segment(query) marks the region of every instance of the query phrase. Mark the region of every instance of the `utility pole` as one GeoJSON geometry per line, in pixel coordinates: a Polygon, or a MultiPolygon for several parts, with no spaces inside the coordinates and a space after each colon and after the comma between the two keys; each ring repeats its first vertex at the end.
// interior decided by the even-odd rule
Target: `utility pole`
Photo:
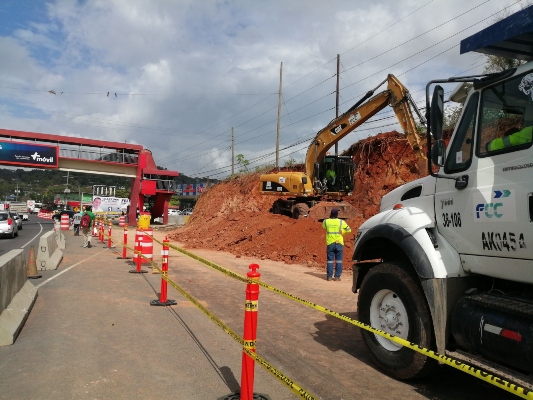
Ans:
{"type": "Polygon", "coordinates": [[[280,69],[279,93],[278,102],[278,110],[277,127],[276,148],[276,158],[275,165],[276,169],[279,169],[279,153],[280,131],[280,120],[281,112],[282,90],[282,72],[283,62],[281,62],[280,69]]]}
{"type": "Polygon", "coordinates": [[[67,177],[66,189],[64,189],[65,199],[65,201],[64,208],[67,209],[68,201],[68,194],[70,193],[69,182],[68,184],[69,178],[69,171],[67,171],[66,179],[67,177]]]}
{"type": "Polygon", "coordinates": [[[232,164],[231,174],[233,177],[234,173],[234,160],[235,162],[234,153],[234,129],[232,126],[231,137],[231,142],[232,156],[232,161],[231,166],[232,164]]]}
{"type": "MultiPolygon", "coordinates": [[[[336,90],[336,112],[335,117],[337,118],[339,115],[339,89],[340,73],[339,75],[340,69],[340,56],[341,55],[337,54],[337,61],[336,90]]],[[[335,143],[335,156],[338,156],[338,143],[339,142],[335,143]]]]}

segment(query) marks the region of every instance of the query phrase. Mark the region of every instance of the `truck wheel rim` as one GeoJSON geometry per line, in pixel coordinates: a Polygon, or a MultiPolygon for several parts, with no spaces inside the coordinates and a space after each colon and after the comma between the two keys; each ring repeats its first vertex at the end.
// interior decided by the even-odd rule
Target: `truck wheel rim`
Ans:
{"type": "MultiPolygon", "coordinates": [[[[407,339],[409,328],[408,316],[407,311],[403,303],[396,293],[388,289],[384,289],[377,292],[372,299],[370,307],[370,322],[372,327],[401,338],[407,339]]],[[[376,339],[382,347],[390,351],[399,351],[403,346],[393,342],[379,335],[375,334],[376,339]]]]}

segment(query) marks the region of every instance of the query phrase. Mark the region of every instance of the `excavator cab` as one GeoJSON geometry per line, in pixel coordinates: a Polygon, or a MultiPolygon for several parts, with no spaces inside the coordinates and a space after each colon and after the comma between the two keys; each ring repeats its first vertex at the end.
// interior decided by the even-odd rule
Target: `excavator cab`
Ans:
{"type": "Polygon", "coordinates": [[[355,180],[354,178],[355,164],[350,156],[344,156],[326,155],[321,163],[315,163],[315,177],[317,177],[315,190],[323,194],[335,194],[333,193],[344,194],[351,193],[355,188],[355,180]]]}

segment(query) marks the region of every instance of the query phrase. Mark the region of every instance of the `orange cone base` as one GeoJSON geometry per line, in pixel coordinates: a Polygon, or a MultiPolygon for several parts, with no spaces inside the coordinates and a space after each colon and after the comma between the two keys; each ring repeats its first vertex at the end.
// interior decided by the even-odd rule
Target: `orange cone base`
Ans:
{"type": "Polygon", "coordinates": [[[139,270],[139,271],[135,269],[136,270],[130,270],[129,273],[146,273],[149,271],[143,270],[139,270]]]}
{"type": "Polygon", "coordinates": [[[28,279],[37,279],[42,278],[42,275],[36,275],[32,276],[27,276],[28,279]]]}

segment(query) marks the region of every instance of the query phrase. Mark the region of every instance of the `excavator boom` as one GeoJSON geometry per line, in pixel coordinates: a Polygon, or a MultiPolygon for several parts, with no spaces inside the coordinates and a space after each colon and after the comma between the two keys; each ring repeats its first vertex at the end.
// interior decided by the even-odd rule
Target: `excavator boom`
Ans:
{"type": "Polygon", "coordinates": [[[339,208],[339,218],[353,218],[356,214],[355,208],[348,203],[341,201],[342,196],[352,191],[355,185],[353,161],[349,157],[327,155],[329,149],[347,135],[386,107],[391,106],[419,162],[420,173],[425,173],[426,159],[416,131],[416,127],[410,105],[418,112],[418,116],[423,119],[422,115],[418,111],[407,90],[393,75],[389,74],[387,78],[344,113],[330,122],[325,128],[318,132],[308,149],[305,162],[306,173],[298,172],[279,172],[262,175],[260,179],[260,190],[262,194],[276,195],[281,197],[274,202],[272,209],[274,213],[288,212],[295,218],[308,215],[315,219],[323,219],[328,217],[330,208],[339,208]],[[337,170],[336,183],[326,183],[325,172],[321,170],[321,163],[331,159],[331,164],[336,163],[337,170]],[[374,92],[387,81],[387,89],[375,95],[374,92]]]}
{"type": "Polygon", "coordinates": [[[316,137],[310,145],[307,152],[305,164],[307,174],[314,182],[317,178],[314,171],[314,165],[322,160],[330,148],[347,135],[389,105],[393,108],[399,122],[406,135],[410,145],[415,152],[418,159],[426,160],[426,158],[419,141],[413,116],[409,105],[410,97],[408,90],[398,80],[394,75],[389,74],[386,80],[380,84],[387,82],[387,89],[364,102],[362,102],[368,98],[374,93],[375,89],[367,93],[364,98],[355,105],[348,111],[331,121],[329,125],[317,133],[316,137]]]}

